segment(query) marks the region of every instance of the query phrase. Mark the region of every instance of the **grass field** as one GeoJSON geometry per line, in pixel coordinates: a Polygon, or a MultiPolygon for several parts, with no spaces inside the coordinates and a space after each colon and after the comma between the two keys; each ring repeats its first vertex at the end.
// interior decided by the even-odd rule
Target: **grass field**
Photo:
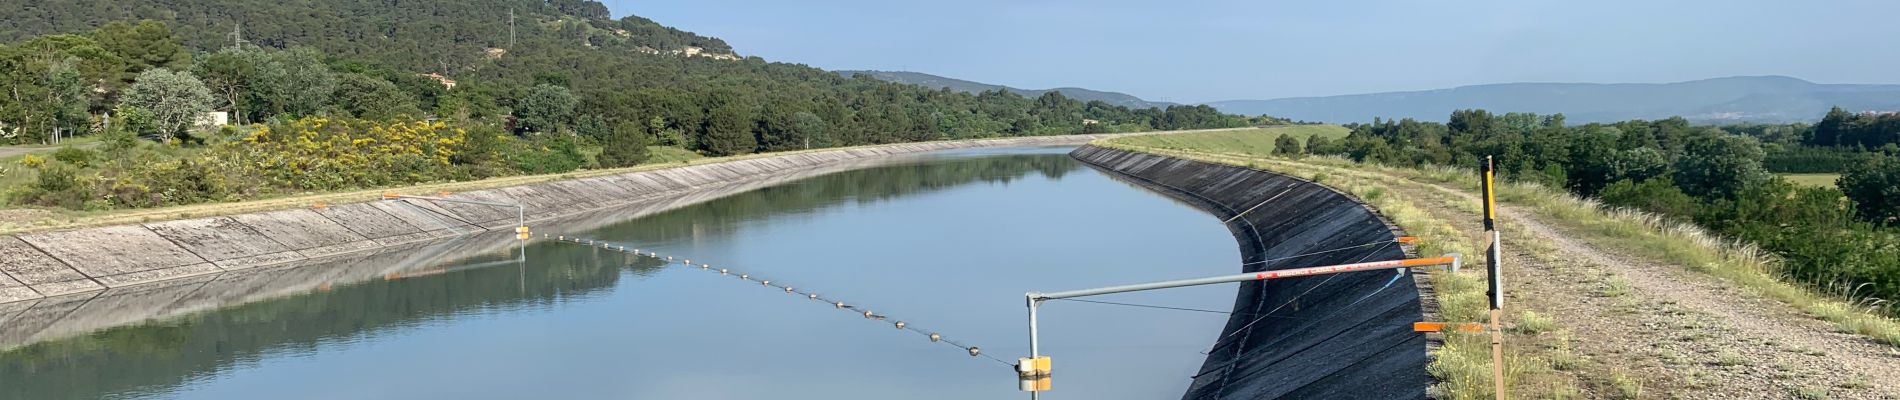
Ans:
{"type": "Polygon", "coordinates": [[[1780,176],[1789,182],[1799,185],[1818,187],[1834,187],[1835,183],[1840,176],[1839,174],[1781,174],[1780,176]]]}
{"type": "Polygon", "coordinates": [[[1152,135],[1121,138],[1115,141],[1124,145],[1177,150],[1203,150],[1218,149],[1223,152],[1266,155],[1271,154],[1275,140],[1282,135],[1298,138],[1303,147],[1309,137],[1318,136],[1339,139],[1346,137],[1349,132],[1346,128],[1334,125],[1294,125],[1227,131],[1199,132],[1169,135],[1152,135]]]}

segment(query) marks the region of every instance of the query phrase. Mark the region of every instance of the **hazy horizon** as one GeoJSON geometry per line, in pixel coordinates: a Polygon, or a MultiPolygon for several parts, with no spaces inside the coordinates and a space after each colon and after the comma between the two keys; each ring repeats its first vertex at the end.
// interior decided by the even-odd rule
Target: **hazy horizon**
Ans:
{"type": "Polygon", "coordinates": [[[1456,5],[1379,0],[1349,4],[1262,4],[1234,1],[1175,3],[1121,1],[1020,3],[994,0],[940,4],[892,3],[856,0],[815,3],[789,3],[754,0],[605,0],[616,16],[639,15],[668,25],[727,40],[742,54],[836,70],[909,71],[1028,89],[1075,87],[1128,93],[1149,100],[1188,103],[1425,90],[1484,84],[1526,82],[1599,83],[1665,83],[1737,76],[1787,76],[1819,83],[1894,83],[1891,71],[1900,64],[1900,45],[1882,39],[1900,36],[1900,25],[1887,24],[1881,16],[1900,12],[1900,4],[1861,0],[1816,4],[1760,1],[1602,2],[1584,3],[1492,0],[1456,5]]]}

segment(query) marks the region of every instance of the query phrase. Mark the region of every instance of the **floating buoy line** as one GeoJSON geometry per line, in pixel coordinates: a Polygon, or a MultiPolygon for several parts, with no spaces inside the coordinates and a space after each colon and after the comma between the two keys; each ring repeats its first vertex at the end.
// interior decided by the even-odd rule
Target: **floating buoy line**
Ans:
{"type": "Polygon", "coordinates": [[[938,332],[924,329],[906,321],[897,319],[892,316],[878,313],[862,305],[822,295],[812,291],[797,288],[781,282],[776,284],[771,280],[726,268],[717,268],[707,263],[693,263],[691,259],[674,257],[640,249],[598,240],[561,235],[551,236],[544,233],[541,238],[555,241],[586,246],[665,261],[669,264],[676,263],[691,268],[717,273],[722,276],[735,276],[742,281],[757,282],[760,286],[780,290],[788,294],[798,295],[809,301],[821,302],[839,310],[847,311],[873,321],[888,321],[888,324],[896,329],[917,334],[933,343],[940,343],[954,347],[972,357],[981,357],[1008,366],[1016,365],[982,351],[979,347],[950,339],[945,337],[938,332]]]}

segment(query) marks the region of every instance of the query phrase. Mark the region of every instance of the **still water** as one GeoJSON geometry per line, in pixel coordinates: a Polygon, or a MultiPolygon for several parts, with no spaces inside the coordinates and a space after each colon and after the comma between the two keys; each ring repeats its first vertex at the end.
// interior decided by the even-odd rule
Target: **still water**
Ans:
{"type": "MultiPolygon", "coordinates": [[[[21,346],[0,353],[0,397],[28,399],[85,398],[327,399],[414,398],[499,399],[548,398],[691,399],[1022,399],[1010,367],[891,326],[899,319],[1010,361],[1028,351],[1022,294],[1233,272],[1239,256],[1233,240],[1219,221],[1186,206],[1103,175],[1067,157],[1065,147],[949,151],[895,164],[818,176],[572,234],[691,258],[861,305],[893,320],[879,321],[731,276],[564,243],[532,242],[522,263],[466,262],[475,268],[404,279],[372,280],[21,346]]],[[[1042,348],[1055,359],[1055,388],[1045,399],[1178,399],[1225,320],[1224,315],[1053,301],[1043,307],[1042,348]]],[[[1234,301],[1231,285],[1114,296],[1101,300],[1224,310],[1234,301]]]]}

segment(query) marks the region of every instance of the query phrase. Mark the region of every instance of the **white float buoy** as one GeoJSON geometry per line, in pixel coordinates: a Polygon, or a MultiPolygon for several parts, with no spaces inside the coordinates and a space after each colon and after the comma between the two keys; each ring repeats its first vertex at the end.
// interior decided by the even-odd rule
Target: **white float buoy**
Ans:
{"type": "Polygon", "coordinates": [[[981,355],[981,351],[977,346],[973,346],[968,348],[969,354],[973,357],[981,355]]]}
{"type": "Polygon", "coordinates": [[[808,298],[814,300],[818,298],[818,295],[814,293],[815,294],[808,294],[808,298]]]}
{"type": "Polygon", "coordinates": [[[905,322],[901,321],[897,321],[894,325],[896,329],[903,329],[905,328],[907,324],[905,322]]]}
{"type": "Polygon", "coordinates": [[[929,338],[931,342],[937,342],[941,340],[941,338],[940,334],[936,333],[930,333],[929,338]]]}
{"type": "Polygon", "coordinates": [[[794,292],[794,289],[791,287],[785,287],[784,290],[788,293],[794,292]]]}

